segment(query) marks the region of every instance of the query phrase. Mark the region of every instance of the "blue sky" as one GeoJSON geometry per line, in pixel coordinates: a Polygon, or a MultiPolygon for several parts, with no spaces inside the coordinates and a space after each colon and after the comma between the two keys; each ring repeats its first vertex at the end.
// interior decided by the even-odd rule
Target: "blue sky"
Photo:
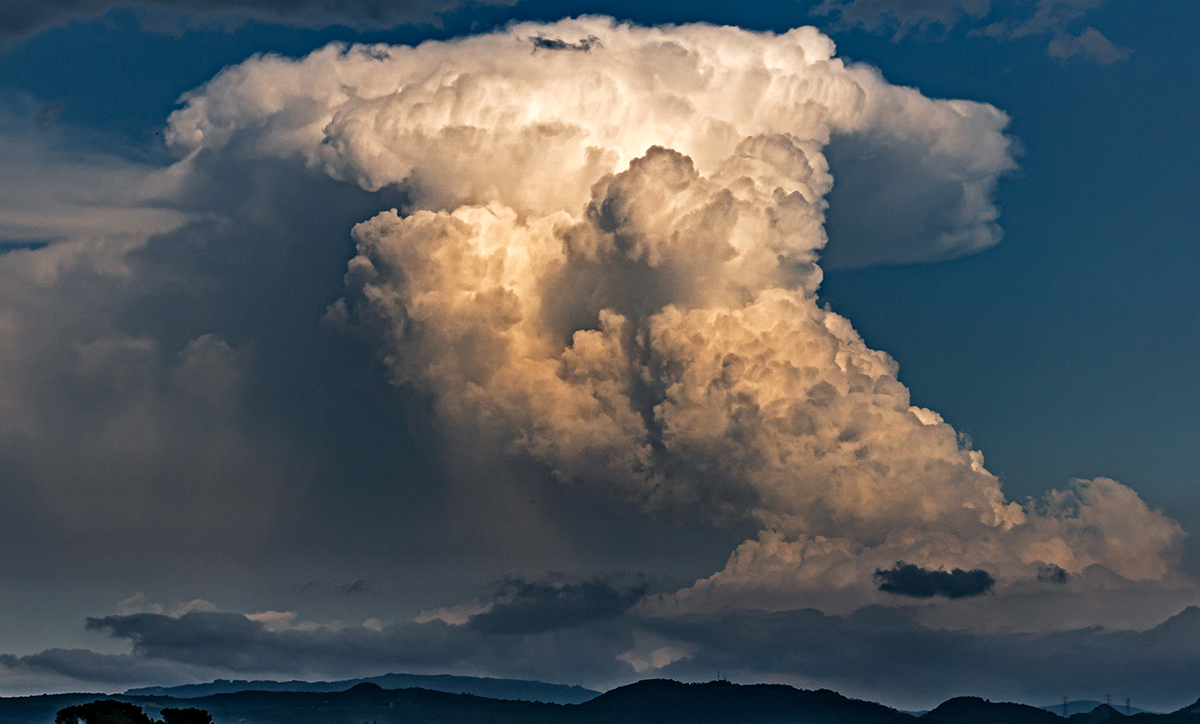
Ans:
{"type": "MultiPolygon", "coordinates": [[[[642,26],[709,23],[777,33],[812,23],[835,42],[837,57],[877,67],[888,84],[916,88],[924,97],[988,103],[1006,113],[1015,169],[992,168],[1002,240],[986,249],[943,261],[860,266],[874,244],[914,257],[867,218],[855,181],[881,179],[895,189],[922,182],[913,159],[844,135],[824,151],[832,174],[822,281],[811,302],[847,318],[869,347],[893,356],[913,405],[938,412],[1019,507],[1074,479],[1115,478],[1190,533],[1200,525],[1196,360],[1200,358],[1197,180],[1200,53],[1190,39],[1200,8],[1182,0],[1139,6],[1115,0],[852,2],[662,3],[385,4],[363,1],[321,15],[302,3],[55,4],[42,25],[22,25],[21,4],[0,18],[0,132],[14,162],[0,180],[7,330],[0,358],[0,483],[5,491],[5,544],[3,692],[108,688],[229,676],[327,676],[400,670],[528,676],[603,687],[651,674],[694,679],[715,664],[743,679],[816,684],[914,706],[970,688],[972,693],[1020,698],[1096,695],[1095,684],[1164,706],[1195,700],[1183,682],[1190,654],[1155,651],[1163,670],[1129,673],[1105,632],[1175,625],[1192,637],[1200,553],[1193,541],[1168,535],[1163,575],[1141,580],[1119,568],[1133,544],[1121,520],[1110,522],[1108,557],[1078,571],[1038,558],[1070,578],[1065,589],[1035,589],[997,557],[928,558],[924,568],[986,568],[997,585],[965,600],[842,593],[816,585],[782,593],[748,578],[746,597],[723,600],[727,617],[689,628],[652,606],[735,572],[729,553],[774,530],[793,543],[809,532],[745,496],[771,497],[757,482],[677,459],[663,475],[719,496],[721,515],[687,497],[658,507],[587,482],[600,475],[580,461],[485,450],[487,433],[458,421],[443,406],[461,392],[415,376],[403,361],[427,353],[371,331],[391,317],[336,330],[328,305],[366,298],[346,270],[356,251],[383,267],[350,228],[394,206],[408,214],[422,207],[420,184],[404,179],[377,191],[231,143],[186,160],[184,145],[168,146],[168,118],[184,94],[260,52],[300,59],[332,41],[406,45],[500,32],[508,23],[600,14],[642,26]],[[886,669],[889,642],[913,636],[927,683],[886,685],[848,660],[823,661],[821,674],[768,649],[738,648],[766,610],[801,642],[830,640],[877,649],[886,669]],[[1031,633],[1045,646],[1093,646],[1097,665],[1074,680],[1008,680],[979,662],[981,650],[1020,667],[1027,653],[1004,633],[1008,616],[1045,621],[1031,633]],[[302,638],[316,628],[363,643],[357,664],[302,638]],[[194,634],[211,626],[262,627],[215,653],[194,634]],[[1059,615],[1108,586],[1126,592],[1097,604],[1095,621],[1059,615]],[[495,620],[563,620],[497,632],[495,620]],[[540,668],[513,651],[554,650],[540,668]],[[967,671],[957,681],[937,660],[967,671]]],[[[882,517],[846,536],[868,550],[895,529],[882,517]]],[[[938,210],[916,206],[885,222],[895,226],[938,210]]],[[[923,202],[954,211],[961,198],[935,195],[923,202]]]]}

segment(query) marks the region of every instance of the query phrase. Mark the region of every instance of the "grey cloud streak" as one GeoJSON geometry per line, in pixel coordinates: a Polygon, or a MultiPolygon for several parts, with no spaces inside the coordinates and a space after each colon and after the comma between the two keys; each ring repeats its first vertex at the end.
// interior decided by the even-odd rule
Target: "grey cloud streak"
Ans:
{"type": "Polygon", "coordinates": [[[980,19],[988,15],[991,9],[990,0],[823,0],[810,11],[817,16],[832,16],[842,27],[861,27],[869,32],[881,32],[894,29],[896,39],[900,39],[913,31],[925,30],[936,24],[948,30],[966,18],[980,19]]]}
{"type": "Polygon", "coordinates": [[[823,0],[811,9],[811,15],[831,18],[835,29],[861,28],[872,33],[891,34],[898,41],[914,33],[928,31],[937,26],[945,33],[960,25],[969,26],[971,34],[1007,40],[1050,35],[1047,54],[1061,60],[1076,56],[1102,64],[1108,64],[1126,59],[1131,51],[1117,46],[1097,29],[1088,25],[1081,27],[1087,12],[1103,5],[1105,0],[1038,0],[1031,13],[1026,9],[1029,4],[1013,0],[823,0]]]}
{"type": "Polygon", "coordinates": [[[618,618],[636,604],[646,591],[646,585],[618,589],[604,580],[594,580],[557,585],[535,582],[507,581],[500,594],[488,610],[472,616],[465,626],[485,634],[528,634],[581,625],[594,621],[618,618]]]}
{"type": "Polygon", "coordinates": [[[158,659],[151,659],[135,654],[103,654],[85,649],[49,649],[38,653],[24,656],[0,655],[0,666],[12,671],[17,670],[52,673],[70,680],[122,688],[127,687],[133,682],[187,681],[210,672],[199,667],[158,659]]]}
{"type": "MultiPolygon", "coordinates": [[[[0,5],[0,40],[29,35],[44,28],[62,24],[74,19],[85,19],[99,16],[114,8],[153,9],[180,13],[193,20],[200,18],[258,19],[316,27],[344,25],[360,29],[384,28],[407,22],[427,22],[435,20],[439,14],[470,4],[467,0],[10,0],[0,5]]],[[[511,0],[472,0],[473,4],[511,5],[511,0]]]]}
{"type": "Polygon", "coordinates": [[[491,675],[561,679],[566,671],[571,678],[610,680],[621,675],[625,667],[616,657],[632,644],[630,626],[618,619],[594,620],[584,611],[573,626],[521,631],[505,630],[490,632],[475,626],[457,626],[438,621],[392,625],[379,631],[364,627],[269,630],[261,623],[236,614],[190,613],[177,619],[155,613],[89,619],[88,627],[131,642],[137,657],[244,674],[327,676],[353,676],[399,671],[433,673],[452,671],[487,672],[491,675]]]}

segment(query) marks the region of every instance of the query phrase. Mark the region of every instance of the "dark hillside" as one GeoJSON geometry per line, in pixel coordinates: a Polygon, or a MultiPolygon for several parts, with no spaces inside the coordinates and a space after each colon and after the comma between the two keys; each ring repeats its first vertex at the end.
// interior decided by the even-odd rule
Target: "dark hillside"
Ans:
{"type": "Polygon", "coordinates": [[[608,692],[578,707],[573,720],[582,723],[617,722],[632,724],[643,722],[803,722],[807,724],[833,724],[843,722],[866,724],[894,724],[901,721],[913,721],[912,717],[879,704],[849,699],[829,690],[809,691],[782,685],[738,685],[727,682],[685,684],[669,680],[646,680],[608,692]]]}
{"type": "Polygon", "coordinates": [[[1063,717],[1036,707],[1013,703],[994,703],[978,697],[958,697],[946,701],[936,708],[920,717],[922,724],[1063,724],[1063,717]]]}

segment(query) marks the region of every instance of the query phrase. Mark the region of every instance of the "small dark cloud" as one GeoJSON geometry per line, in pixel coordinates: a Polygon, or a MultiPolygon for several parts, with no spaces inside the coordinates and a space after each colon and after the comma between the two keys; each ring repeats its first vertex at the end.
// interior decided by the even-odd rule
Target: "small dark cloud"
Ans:
{"type": "Polygon", "coordinates": [[[927,569],[900,561],[891,569],[877,569],[874,575],[880,591],[916,598],[927,598],[935,596],[942,596],[953,599],[976,596],[986,593],[994,586],[996,580],[987,572],[980,569],[965,571],[957,568],[951,571],[927,569]]]}
{"type": "Polygon", "coordinates": [[[1056,565],[1050,564],[1039,567],[1037,577],[1039,581],[1060,584],[1066,583],[1068,576],[1067,571],[1056,565]]]}
{"type": "Polygon", "coordinates": [[[538,50],[569,51],[589,52],[594,48],[602,47],[599,38],[592,35],[573,43],[560,39],[541,36],[530,37],[534,52],[538,50]]]}
{"type": "Polygon", "coordinates": [[[597,620],[614,619],[622,615],[646,594],[647,586],[643,584],[619,589],[601,578],[580,583],[559,585],[518,581],[510,581],[505,584],[489,611],[473,616],[467,625],[472,629],[486,634],[527,634],[572,627],[597,620]]]}
{"type": "Polygon", "coordinates": [[[1118,47],[1108,38],[1094,28],[1088,27],[1080,35],[1059,34],[1049,44],[1048,51],[1051,56],[1063,60],[1072,57],[1078,57],[1106,65],[1128,59],[1132,51],[1128,48],[1118,47]]]}
{"type": "Polygon", "coordinates": [[[62,112],[64,107],[64,103],[61,99],[41,106],[34,119],[36,127],[41,128],[58,119],[62,112]]]}
{"type": "Polygon", "coordinates": [[[32,251],[44,248],[52,243],[50,240],[6,240],[0,239],[0,255],[18,251],[32,251]]]}
{"type": "Polygon", "coordinates": [[[338,587],[340,591],[347,595],[366,592],[371,590],[371,586],[370,582],[362,579],[358,579],[350,583],[344,584],[338,587]]]}
{"type": "Polygon", "coordinates": [[[232,653],[238,651],[235,657],[244,657],[265,639],[266,632],[262,624],[243,615],[230,613],[206,613],[192,612],[177,618],[161,614],[145,613],[88,618],[86,624],[87,630],[106,631],[114,638],[132,641],[134,653],[156,658],[180,660],[187,658],[190,662],[220,666],[227,663],[232,653]]]}

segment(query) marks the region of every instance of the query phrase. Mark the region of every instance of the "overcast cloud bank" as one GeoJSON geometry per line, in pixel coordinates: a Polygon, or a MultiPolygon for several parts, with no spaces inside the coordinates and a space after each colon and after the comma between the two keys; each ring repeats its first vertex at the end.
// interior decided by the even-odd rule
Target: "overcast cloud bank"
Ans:
{"type": "Polygon", "coordinates": [[[821,149],[833,136],[878,147],[904,148],[919,163],[875,180],[881,196],[935,178],[954,208],[917,236],[875,233],[877,248],[898,260],[933,259],[982,249],[999,239],[991,195],[998,176],[1014,167],[1004,113],[984,104],[926,99],[914,90],[889,85],[872,68],[843,65],[827,38],[806,27],[778,36],[716,27],[638,28],[589,17],[550,25],[514,25],[502,32],[410,48],[330,46],[301,60],[259,57],[223,72],[172,115],[168,141],[184,157],[217,150],[253,157],[294,158],[371,190],[399,184],[411,204],[357,225],[358,255],[349,264],[347,296],[328,315],[377,339],[395,383],[429,394],[443,420],[498,453],[531,456],[564,481],[595,485],[648,507],[697,506],[720,519],[752,519],[763,529],[734,552],[724,570],[652,605],[664,614],[736,606],[841,610],[888,599],[873,583],[874,573],[902,560],[927,569],[975,569],[996,580],[996,590],[1048,584],[1038,574],[1049,565],[1075,577],[1097,564],[1126,582],[1170,579],[1183,531],[1115,480],[1079,481],[1024,505],[1006,500],[995,477],[936,413],[913,406],[889,356],[866,347],[846,319],[817,306],[825,201],[833,180],[821,149]],[[586,50],[548,51],[530,39],[593,40],[586,50]]]}

